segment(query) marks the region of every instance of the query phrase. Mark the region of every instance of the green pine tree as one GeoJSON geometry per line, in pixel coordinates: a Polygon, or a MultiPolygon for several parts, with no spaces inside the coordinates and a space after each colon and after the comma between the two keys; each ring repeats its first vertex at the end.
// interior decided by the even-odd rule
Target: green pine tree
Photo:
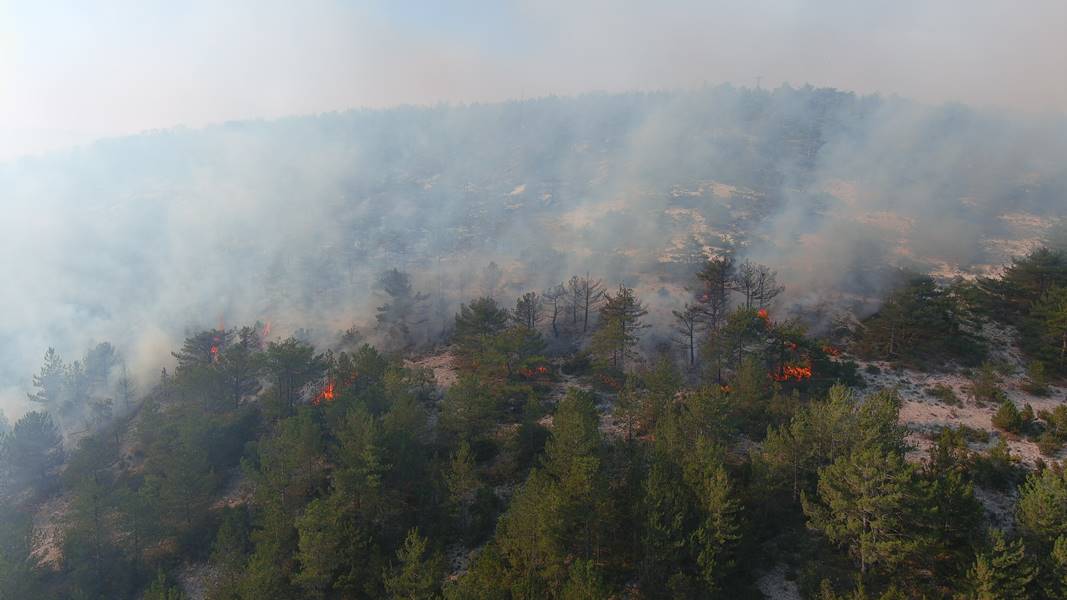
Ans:
{"type": "Polygon", "coordinates": [[[403,544],[397,552],[398,563],[384,576],[385,588],[390,597],[396,600],[428,600],[439,598],[442,578],[444,573],[444,562],[442,554],[428,549],[428,540],[420,535],[417,529],[413,529],[408,532],[403,544]]]}
{"type": "Polygon", "coordinates": [[[1000,530],[990,531],[992,546],[990,552],[980,554],[968,574],[968,579],[974,583],[971,597],[975,600],[1025,600],[1031,597],[1028,590],[1035,577],[1036,571],[1025,555],[1024,545],[1020,539],[1008,542],[1000,530]]]}
{"type": "Polygon", "coordinates": [[[1038,473],[1031,473],[1021,487],[1017,508],[1017,519],[1024,534],[1035,547],[1050,549],[1057,539],[1067,534],[1067,472],[1046,469],[1038,473]]]}
{"type": "Polygon", "coordinates": [[[897,452],[887,452],[875,447],[857,449],[847,456],[840,457],[831,465],[820,470],[817,499],[802,498],[802,504],[810,527],[826,536],[830,541],[846,547],[859,564],[862,577],[872,568],[889,571],[917,550],[913,532],[914,515],[909,509],[910,498],[915,494],[914,470],[897,452]]]}
{"type": "Polygon", "coordinates": [[[142,600],[185,600],[186,596],[181,591],[178,587],[169,585],[168,580],[164,572],[160,568],[157,572],[156,578],[145,592],[142,600]]]}

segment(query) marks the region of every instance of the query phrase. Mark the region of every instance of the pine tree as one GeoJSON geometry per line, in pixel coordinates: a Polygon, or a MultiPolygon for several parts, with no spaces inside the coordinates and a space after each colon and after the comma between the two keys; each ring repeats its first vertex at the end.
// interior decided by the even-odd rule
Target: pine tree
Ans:
{"type": "Polygon", "coordinates": [[[545,291],[541,295],[547,307],[548,316],[552,331],[554,337],[558,337],[560,333],[558,323],[562,312],[564,308],[564,303],[567,296],[567,292],[564,284],[561,283],[545,291]]]}
{"type": "Polygon", "coordinates": [[[601,438],[598,415],[592,393],[573,389],[561,401],[554,417],[551,438],[547,441],[542,467],[534,470],[514,497],[507,512],[499,522],[496,539],[502,555],[517,577],[515,584],[523,588],[525,594],[543,595],[542,586],[557,593],[567,580],[566,561],[570,558],[591,559],[600,549],[604,535],[601,515],[606,503],[606,483],[602,474],[601,438]]]}
{"type": "Polygon", "coordinates": [[[675,343],[681,347],[686,353],[688,363],[691,368],[695,365],[698,343],[698,337],[701,314],[698,306],[694,306],[687,303],[682,310],[672,310],[675,320],[675,343]]]}
{"type": "Polygon", "coordinates": [[[174,432],[146,461],[146,478],[158,491],[162,522],[181,532],[188,531],[202,518],[210,502],[217,480],[212,468],[207,450],[190,431],[174,432]]]}
{"type": "Polygon", "coordinates": [[[826,536],[832,542],[845,546],[858,562],[863,576],[873,567],[889,570],[916,551],[917,542],[909,525],[916,520],[910,509],[910,499],[914,494],[913,469],[897,452],[886,452],[876,447],[855,449],[850,455],[840,457],[831,465],[819,470],[818,499],[801,498],[810,527],[826,536]]]}
{"type": "Polygon", "coordinates": [[[979,280],[978,285],[995,311],[1011,319],[1016,319],[1027,314],[1035,303],[1054,287],[1067,287],[1067,252],[1061,249],[1038,248],[1026,256],[1014,258],[1000,278],[979,280]]]}
{"type": "Polygon", "coordinates": [[[386,302],[376,309],[376,331],[382,336],[383,342],[387,347],[402,350],[412,347],[416,341],[413,328],[425,321],[425,305],[427,295],[413,291],[409,274],[394,268],[380,273],[377,280],[376,290],[385,296],[386,302]]]}
{"type": "Polygon", "coordinates": [[[294,416],[281,420],[275,425],[273,434],[261,440],[258,446],[258,467],[254,474],[257,485],[256,491],[257,497],[268,497],[281,501],[284,508],[289,512],[293,512],[322,485],[323,471],[322,457],[324,449],[323,432],[311,409],[304,407],[294,416]]]}
{"type": "Polygon", "coordinates": [[[724,467],[714,451],[707,446],[708,442],[698,441],[694,454],[698,459],[692,462],[687,477],[694,490],[699,515],[696,529],[692,533],[696,561],[704,588],[710,590],[720,590],[723,578],[732,572],[735,566],[733,553],[741,538],[739,517],[741,508],[736,500],[724,467]]]}
{"type": "Polygon", "coordinates": [[[1046,584],[1046,594],[1051,598],[1058,600],[1067,600],[1067,536],[1060,536],[1056,540],[1049,558],[1050,568],[1046,578],[1048,580],[1046,584]]]}
{"type": "Polygon", "coordinates": [[[34,537],[32,517],[17,507],[0,507],[0,521],[3,525],[0,529],[0,600],[17,600],[44,597],[43,591],[36,589],[36,573],[38,569],[38,561],[32,553],[34,545],[34,537]]]}
{"type": "Polygon", "coordinates": [[[456,315],[453,339],[458,351],[461,355],[470,357],[487,348],[491,339],[506,329],[511,319],[509,312],[500,306],[493,298],[483,297],[473,301],[468,305],[461,305],[460,312],[456,315]]]}
{"type": "Polygon", "coordinates": [[[116,458],[115,448],[95,435],[83,439],[78,452],[74,454],[65,474],[72,497],[69,521],[64,532],[63,547],[64,559],[71,573],[75,588],[91,596],[104,597],[121,593],[118,549],[114,543],[110,524],[115,507],[115,495],[110,467],[116,458]]]}
{"type": "Polygon", "coordinates": [[[766,266],[761,264],[755,264],[755,283],[752,295],[753,301],[756,307],[762,309],[768,307],[773,300],[784,291],[784,287],[777,284],[777,273],[766,266]]]}
{"type": "Polygon", "coordinates": [[[922,470],[922,494],[919,498],[921,522],[914,525],[928,530],[932,546],[928,559],[941,569],[940,576],[949,577],[958,565],[969,558],[969,551],[980,532],[979,526],[983,520],[983,510],[975,495],[967,470],[970,463],[970,453],[963,435],[958,430],[944,429],[931,449],[922,470]]]}
{"type": "Polygon", "coordinates": [[[703,286],[697,297],[706,326],[711,331],[716,331],[724,324],[730,305],[730,295],[735,289],[735,275],[736,271],[733,259],[729,255],[709,260],[704,266],[697,276],[703,286]]]}
{"type": "Polygon", "coordinates": [[[30,400],[40,404],[48,411],[59,411],[59,404],[62,398],[66,366],[54,348],[49,347],[44,356],[44,362],[39,373],[33,376],[32,381],[33,387],[38,390],[29,396],[30,400]]]}
{"type": "Polygon", "coordinates": [[[257,393],[260,389],[259,378],[264,360],[260,350],[262,343],[258,330],[254,328],[246,326],[235,332],[235,342],[221,350],[219,354],[218,367],[224,377],[229,397],[235,409],[239,406],[242,399],[257,393]]]}
{"type": "Polygon", "coordinates": [[[1025,333],[1029,334],[1026,338],[1026,346],[1049,365],[1054,367],[1059,373],[1067,373],[1067,281],[1061,286],[1049,288],[1033,306],[1024,327],[1025,333]]]}
{"type": "Polygon", "coordinates": [[[1017,519],[1022,530],[1034,547],[1045,549],[1051,548],[1055,541],[1062,536],[1067,536],[1067,471],[1056,472],[1052,469],[1046,469],[1040,472],[1031,473],[1021,487],[1017,508],[1017,519]]]}
{"type": "Polygon", "coordinates": [[[633,289],[621,285],[615,295],[608,295],[600,311],[600,324],[593,340],[593,345],[613,366],[624,370],[626,359],[634,356],[634,348],[639,340],[639,332],[649,326],[643,322],[643,317],[647,315],[647,309],[634,294],[633,289]]]}
{"type": "Polygon", "coordinates": [[[311,595],[322,596],[331,592],[374,590],[379,586],[382,567],[378,565],[377,557],[371,548],[373,541],[366,527],[362,524],[353,498],[335,492],[328,496],[312,500],[295,522],[298,538],[297,560],[300,569],[293,580],[311,595]]]}
{"type": "Polygon", "coordinates": [[[758,274],[756,265],[750,261],[746,259],[738,266],[735,278],[735,282],[737,290],[744,297],[743,308],[748,309],[754,308],[755,302],[754,303],[758,280],[758,274]]]}
{"type": "Polygon", "coordinates": [[[466,530],[470,524],[470,509],[481,486],[475,468],[473,455],[470,445],[466,440],[462,440],[450,460],[448,469],[445,474],[445,481],[449,494],[449,500],[458,518],[461,530],[466,530]]]}
{"type": "Polygon", "coordinates": [[[535,331],[538,325],[544,317],[542,303],[542,298],[535,292],[527,292],[518,299],[512,317],[515,323],[529,331],[535,331]]]}
{"type": "Polygon", "coordinates": [[[1010,400],[1005,399],[1001,404],[997,411],[992,418],[992,424],[999,429],[1009,432],[1018,433],[1022,426],[1022,418],[1020,413],[1014,403],[1010,400]]]}
{"type": "Polygon", "coordinates": [[[592,561],[587,559],[578,559],[570,567],[568,579],[559,596],[561,600],[606,600],[612,596],[600,572],[592,561]]]}
{"type": "Polygon", "coordinates": [[[450,600],[509,600],[513,598],[509,586],[510,576],[504,558],[494,543],[490,542],[474,552],[470,568],[456,583],[445,588],[444,597],[450,600]]]}
{"type": "Polygon", "coordinates": [[[56,469],[62,464],[64,458],[63,439],[51,416],[44,412],[35,411],[26,414],[16,422],[10,434],[5,437],[6,454],[12,468],[12,475],[16,485],[28,485],[37,492],[43,491],[55,476],[56,469]]]}
{"type": "Polygon", "coordinates": [[[212,587],[213,592],[212,597],[223,598],[232,598],[236,596],[241,573],[244,569],[247,562],[250,545],[247,517],[244,507],[226,508],[212,547],[211,564],[218,569],[218,575],[212,587]]]}
{"type": "Polygon", "coordinates": [[[1036,575],[1035,569],[1030,565],[1021,540],[1015,540],[1008,543],[1002,531],[993,529],[990,533],[992,544],[990,552],[979,555],[967,577],[974,583],[971,597],[975,600],[1026,600],[1031,597],[1028,590],[1036,575]]]}
{"type": "Polygon", "coordinates": [[[171,354],[178,360],[178,372],[199,366],[207,366],[214,363],[219,353],[229,345],[233,337],[233,332],[221,329],[206,330],[195,334],[185,340],[182,347],[179,351],[171,354]]]}
{"type": "Polygon", "coordinates": [[[688,557],[689,543],[688,535],[692,528],[692,517],[690,513],[690,505],[680,472],[664,455],[653,453],[648,473],[643,482],[641,544],[641,564],[640,569],[641,587],[652,595],[663,589],[670,576],[684,568],[688,557]]]}
{"type": "Polygon", "coordinates": [[[167,577],[161,568],[157,573],[156,578],[145,592],[142,600],[185,600],[186,596],[181,591],[178,587],[170,586],[167,577]]]}
{"type": "Polygon", "coordinates": [[[581,322],[581,330],[583,334],[589,330],[591,314],[597,310],[608,296],[601,280],[592,278],[587,274],[583,277],[574,276],[569,280],[568,285],[571,301],[571,308],[574,326],[581,322]]]}
{"type": "Polygon", "coordinates": [[[443,432],[456,439],[472,442],[488,436],[502,411],[501,400],[484,383],[482,379],[474,375],[463,375],[456,384],[452,385],[446,392],[440,408],[440,421],[443,432]]]}
{"type": "Polygon", "coordinates": [[[396,552],[398,563],[384,578],[385,588],[390,597],[396,600],[430,600],[439,597],[440,584],[444,570],[444,560],[440,553],[429,550],[427,539],[421,536],[416,528],[408,532],[403,544],[396,552]]]}
{"type": "Polygon", "coordinates": [[[291,411],[301,399],[301,394],[305,385],[321,376],[325,366],[323,356],[315,354],[315,349],[311,345],[291,337],[285,340],[269,343],[264,359],[264,366],[274,379],[276,392],[280,401],[291,411]]]}

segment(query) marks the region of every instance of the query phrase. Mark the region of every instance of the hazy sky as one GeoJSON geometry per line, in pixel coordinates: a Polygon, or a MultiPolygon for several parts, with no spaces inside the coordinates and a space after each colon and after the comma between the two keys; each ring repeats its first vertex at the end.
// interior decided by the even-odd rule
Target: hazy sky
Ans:
{"type": "Polygon", "coordinates": [[[764,86],[810,83],[866,92],[894,93],[930,102],[956,101],[1037,111],[1067,111],[1067,1],[1031,0],[1017,3],[987,0],[779,0],[657,2],[546,0],[535,1],[361,2],[238,0],[53,2],[48,0],[0,0],[0,159],[109,136],[180,125],[195,126],[237,118],[268,117],[403,103],[490,100],[587,91],[679,87],[726,82],[751,86],[760,75],[764,86]]]}

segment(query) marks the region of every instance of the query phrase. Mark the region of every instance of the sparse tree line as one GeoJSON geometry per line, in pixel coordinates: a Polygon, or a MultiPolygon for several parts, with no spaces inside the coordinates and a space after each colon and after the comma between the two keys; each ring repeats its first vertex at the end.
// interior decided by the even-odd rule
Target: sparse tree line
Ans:
{"type": "MultiPolygon", "coordinates": [[[[702,263],[690,303],[675,313],[677,353],[634,359],[648,310],[632,290],[579,276],[544,293],[524,293],[508,308],[487,295],[460,306],[449,327],[458,380],[441,395],[430,374],[403,361],[420,342],[410,336],[424,300],[400,271],[384,274],[379,285],[388,299],[378,311],[380,334],[398,339],[386,354],[347,334],[334,350],[321,351],[298,338],[264,340],[262,325],[194,333],[174,354],[178,366],[143,394],[129,388],[114,350],[95,349],[73,367],[50,351],[34,381],[39,410],[1,427],[0,598],[181,598],[177,573],[200,564],[209,598],[759,598],[755,580],[779,564],[808,598],[1067,598],[1067,476],[1054,460],[1027,473],[1000,439],[991,445],[966,428],[940,430],[922,459],[915,459],[898,422],[899,400],[892,391],[864,390],[856,368],[795,321],[775,319],[769,309],[781,289],[766,268],[717,257],[702,263]],[[102,392],[127,391],[138,408],[128,419],[102,419],[65,448],[59,423],[74,426],[68,402],[83,407],[102,392]],[[54,563],[32,555],[32,509],[48,498],[63,500],[54,563]],[[1007,521],[989,518],[974,492],[1018,494],[1007,521]],[[546,337],[584,330],[582,350],[552,355],[546,337]]],[[[982,351],[937,338],[960,334],[969,344],[981,319],[1011,318],[1039,334],[1027,352],[1046,366],[1030,377],[1043,385],[1062,374],[1054,360],[1061,256],[1019,259],[1001,279],[944,287],[922,278],[904,277],[880,310],[844,336],[853,351],[906,364],[983,360],[982,351]]],[[[1021,433],[1034,426],[1062,436],[1063,415],[1004,411],[1000,423],[1021,433]]],[[[995,368],[975,365],[971,402],[999,402],[995,368]]]]}

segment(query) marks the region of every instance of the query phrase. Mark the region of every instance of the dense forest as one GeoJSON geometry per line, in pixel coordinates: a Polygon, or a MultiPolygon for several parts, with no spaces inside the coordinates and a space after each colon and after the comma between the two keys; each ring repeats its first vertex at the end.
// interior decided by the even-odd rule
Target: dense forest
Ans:
{"type": "Polygon", "coordinates": [[[77,361],[49,350],[32,381],[34,410],[0,428],[0,597],[105,599],[424,598],[760,598],[757,581],[775,569],[806,598],[1067,598],[1067,473],[1059,461],[1067,436],[1067,403],[1047,411],[1016,405],[1005,392],[989,326],[1012,330],[1026,362],[1028,394],[1062,397],[1067,369],[1067,252],[1055,242],[1009,263],[1000,276],[948,282],[897,270],[877,312],[817,330],[775,312],[785,298],[774,269],[726,253],[707,256],[673,273],[689,299],[667,319],[652,320],[647,303],[632,287],[583,274],[511,298],[497,294],[465,300],[439,336],[413,335],[435,300],[400,269],[379,273],[374,348],[355,327],[317,348],[300,331],[283,339],[263,323],[193,332],[173,354],[176,365],[147,386],[131,382],[123,354],[109,343],[95,344],[77,361]],[[872,384],[881,369],[960,373],[969,383],[962,399],[951,389],[930,390],[942,403],[995,409],[993,433],[964,426],[914,432],[901,424],[899,390],[872,384]],[[1027,464],[1011,453],[1008,441],[1035,440],[1045,457],[1027,464]],[[987,507],[989,497],[1008,498],[1011,507],[997,515],[987,507]],[[658,328],[661,341],[650,349],[640,343],[658,328]]]}

